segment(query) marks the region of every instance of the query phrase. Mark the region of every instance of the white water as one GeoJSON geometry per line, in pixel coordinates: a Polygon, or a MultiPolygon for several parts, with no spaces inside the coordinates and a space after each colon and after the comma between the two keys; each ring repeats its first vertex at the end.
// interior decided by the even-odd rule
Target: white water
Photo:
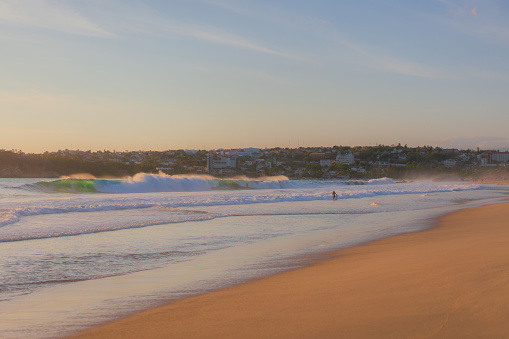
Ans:
{"type": "Polygon", "coordinates": [[[58,193],[51,184],[40,185],[36,179],[0,179],[0,337],[20,337],[27,338],[54,337],[168,300],[206,291],[301,264],[289,259],[297,255],[345,247],[374,239],[429,227],[430,218],[466,206],[494,201],[505,194],[504,190],[458,182],[454,183],[415,182],[399,183],[386,179],[352,183],[335,181],[289,181],[284,178],[253,180],[242,179],[222,181],[212,178],[194,178],[140,175],[123,181],[101,180],[92,181],[95,193],[80,193],[83,186],[79,181],[72,189],[73,193],[58,193]],[[331,190],[338,192],[339,200],[331,201],[331,190]]]}

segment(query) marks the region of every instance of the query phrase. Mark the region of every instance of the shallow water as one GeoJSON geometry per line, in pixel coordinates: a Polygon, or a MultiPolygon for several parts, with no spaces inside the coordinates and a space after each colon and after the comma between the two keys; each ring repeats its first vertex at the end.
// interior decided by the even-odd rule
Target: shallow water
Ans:
{"type": "Polygon", "coordinates": [[[278,184],[256,184],[266,189],[196,190],[176,192],[160,192],[153,184],[170,179],[152,177],[144,187],[143,181],[135,183],[138,191],[143,187],[144,193],[51,192],[38,188],[38,179],[0,179],[0,337],[39,338],[58,336],[167,301],[239,283],[249,279],[303,265],[303,259],[294,259],[302,254],[319,253],[397,234],[421,230],[430,226],[432,218],[461,208],[499,201],[509,193],[504,187],[474,185],[466,183],[437,183],[427,182],[395,183],[389,180],[382,180],[363,185],[347,185],[343,182],[294,182],[277,180],[278,184]],[[332,202],[329,194],[334,189],[341,199],[332,202]]]}

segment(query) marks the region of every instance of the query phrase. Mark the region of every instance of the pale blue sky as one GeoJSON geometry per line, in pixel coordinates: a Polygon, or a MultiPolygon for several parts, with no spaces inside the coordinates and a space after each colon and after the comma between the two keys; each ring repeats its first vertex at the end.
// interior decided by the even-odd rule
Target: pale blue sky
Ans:
{"type": "Polygon", "coordinates": [[[37,152],[69,148],[87,150],[109,149],[116,150],[298,146],[365,145],[401,143],[411,146],[426,145],[466,148],[509,148],[509,2],[493,0],[474,1],[448,0],[309,1],[221,0],[0,0],[0,148],[37,152]]]}

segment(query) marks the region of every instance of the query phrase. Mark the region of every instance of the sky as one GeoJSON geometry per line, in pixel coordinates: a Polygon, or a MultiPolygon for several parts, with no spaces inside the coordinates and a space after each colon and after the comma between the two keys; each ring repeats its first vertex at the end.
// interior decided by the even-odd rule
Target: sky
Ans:
{"type": "Polygon", "coordinates": [[[505,0],[361,0],[0,0],[0,149],[38,153],[61,149],[102,150],[146,150],[321,146],[347,145],[351,146],[405,144],[412,147],[425,145],[459,148],[504,149],[509,147],[509,2],[505,0]]]}

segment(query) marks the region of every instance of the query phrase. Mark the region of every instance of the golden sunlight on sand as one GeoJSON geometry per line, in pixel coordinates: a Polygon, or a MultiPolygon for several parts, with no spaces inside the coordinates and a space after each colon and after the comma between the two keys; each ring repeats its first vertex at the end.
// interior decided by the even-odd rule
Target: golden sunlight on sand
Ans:
{"type": "Polygon", "coordinates": [[[79,334],[74,338],[361,338],[499,338],[509,336],[509,203],[463,210],[443,217],[436,229],[393,237],[333,253],[330,259],[319,261],[308,267],[257,280],[253,282],[191,298],[178,301],[162,307],[151,309],[79,334]]]}

